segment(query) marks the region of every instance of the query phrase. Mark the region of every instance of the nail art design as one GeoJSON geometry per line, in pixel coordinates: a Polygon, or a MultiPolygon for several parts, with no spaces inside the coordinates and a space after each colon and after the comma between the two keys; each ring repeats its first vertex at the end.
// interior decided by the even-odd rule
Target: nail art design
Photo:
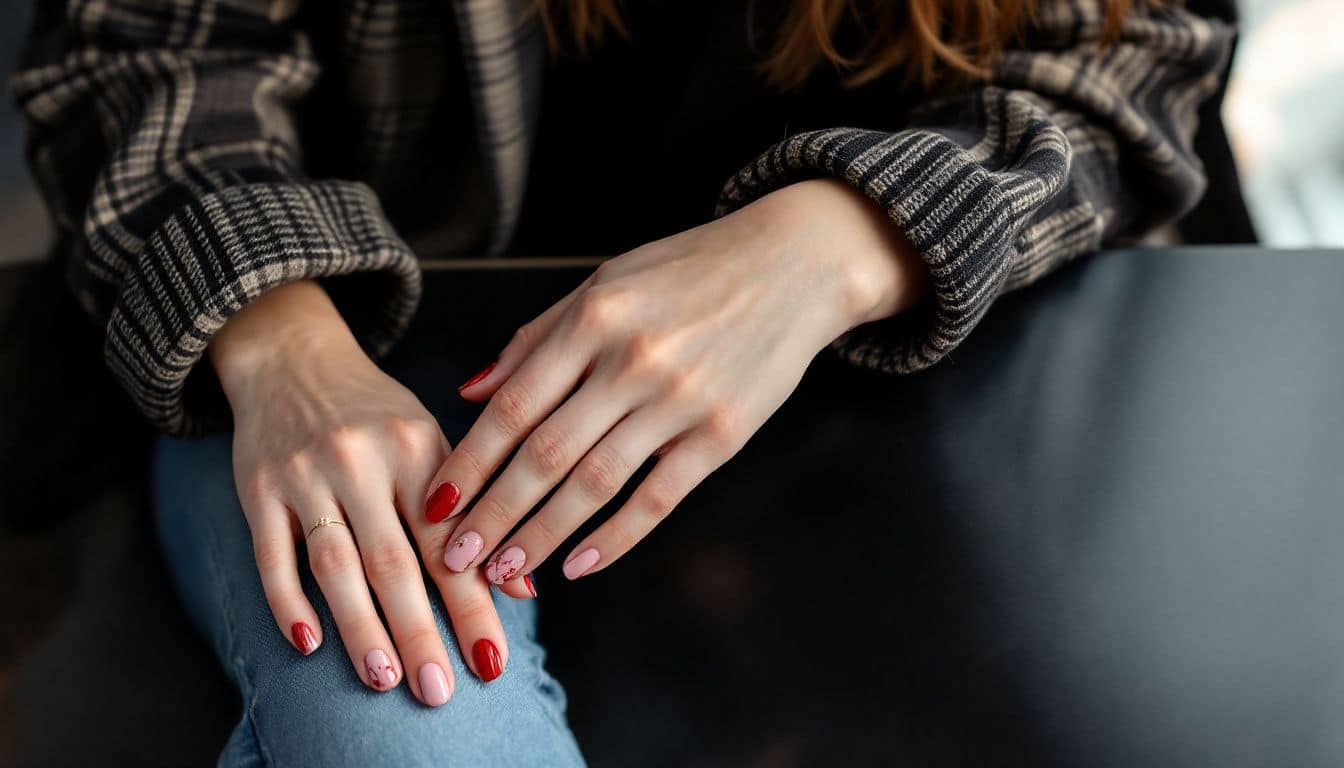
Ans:
{"type": "Polygon", "coordinates": [[[565,563],[562,570],[565,576],[572,580],[584,575],[597,565],[600,555],[596,549],[590,547],[579,554],[569,561],[565,563]]]}
{"type": "Polygon", "coordinates": [[[491,363],[485,368],[457,387],[459,392],[463,391],[464,389],[477,383],[484,379],[497,366],[497,361],[491,363]]]}
{"type": "Polygon", "coordinates": [[[316,636],[312,629],[304,622],[296,622],[292,625],[291,632],[291,636],[298,650],[305,656],[309,655],[315,651],[318,645],[316,636]]]}
{"type": "Polygon", "coordinates": [[[483,538],[476,531],[468,531],[457,538],[444,552],[444,563],[449,569],[460,573],[470,567],[483,548],[483,538]]]}
{"type": "Polygon", "coordinates": [[[381,690],[393,687],[397,680],[397,673],[388,655],[380,649],[376,649],[369,652],[365,658],[366,670],[373,686],[381,690]]]}
{"type": "Polygon", "coordinates": [[[493,583],[499,585],[516,575],[526,562],[526,554],[521,547],[515,545],[509,547],[496,555],[488,564],[486,568],[486,577],[493,583]]]}
{"type": "Polygon", "coordinates": [[[454,483],[449,481],[440,485],[429,497],[426,503],[425,516],[429,523],[438,523],[452,516],[453,511],[460,497],[460,488],[454,483]]]}
{"type": "Polygon", "coordinates": [[[536,598],[538,594],[535,585],[535,581],[532,574],[524,574],[523,581],[529,592],[532,597],[536,598]]]}
{"type": "Polygon", "coordinates": [[[473,657],[478,674],[483,681],[489,682],[499,677],[503,670],[501,657],[495,645],[487,638],[481,638],[473,645],[473,657]]]}

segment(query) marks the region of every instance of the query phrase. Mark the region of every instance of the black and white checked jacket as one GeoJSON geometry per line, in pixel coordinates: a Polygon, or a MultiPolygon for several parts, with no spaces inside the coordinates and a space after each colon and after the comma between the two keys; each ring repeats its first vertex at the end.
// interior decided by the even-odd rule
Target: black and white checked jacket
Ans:
{"type": "MultiPolygon", "coordinates": [[[[544,37],[519,0],[244,0],[52,0],[39,3],[22,62],[9,87],[28,125],[28,160],[60,233],[58,248],[81,304],[106,327],[105,361],[147,416],[164,432],[194,435],[224,426],[228,418],[209,364],[198,365],[209,340],[231,314],[272,286],[305,277],[343,285],[337,302],[366,350],[376,358],[388,351],[408,324],[422,293],[416,254],[502,254],[521,209],[544,58],[544,37]],[[424,185],[426,167],[457,183],[424,185]]],[[[1044,0],[1030,30],[1006,52],[989,80],[927,102],[904,124],[872,129],[839,127],[787,136],[725,181],[715,212],[721,216],[782,185],[823,174],[844,179],[875,201],[915,244],[930,268],[936,300],[906,316],[865,324],[836,339],[831,348],[855,364],[892,372],[915,371],[937,362],[968,335],[996,297],[1108,242],[1138,237],[1194,207],[1206,183],[1192,146],[1198,104],[1217,90],[1232,44],[1231,26],[1172,7],[1133,13],[1116,45],[1100,46],[1102,0],[1044,0]]]]}

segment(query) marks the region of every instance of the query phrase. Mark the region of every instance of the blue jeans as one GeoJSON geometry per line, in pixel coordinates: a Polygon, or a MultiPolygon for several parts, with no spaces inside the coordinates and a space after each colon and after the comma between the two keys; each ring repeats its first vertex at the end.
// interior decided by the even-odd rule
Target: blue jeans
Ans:
{"type": "Polygon", "coordinates": [[[426,576],[435,617],[453,663],[456,687],[452,700],[440,708],[427,708],[415,700],[405,684],[385,694],[364,687],[352,668],[327,605],[300,557],[304,588],[320,618],[325,642],[313,656],[302,658],[281,635],[266,603],[253,555],[249,530],[238,502],[231,467],[231,433],[196,441],[159,437],[152,466],[155,515],[161,546],[185,607],[208,640],[243,700],[242,716],[218,760],[222,766],[296,765],[409,766],[580,766],[585,764],[565,718],[565,693],[543,666],[545,651],[536,639],[536,601],[513,599],[494,591],[495,603],[511,647],[505,675],[486,685],[466,669],[436,589],[426,576]]]}

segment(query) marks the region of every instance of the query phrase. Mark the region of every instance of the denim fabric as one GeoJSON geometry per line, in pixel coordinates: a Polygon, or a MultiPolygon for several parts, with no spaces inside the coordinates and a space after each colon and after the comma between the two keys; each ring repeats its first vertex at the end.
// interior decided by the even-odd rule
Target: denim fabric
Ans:
{"type": "Polygon", "coordinates": [[[238,502],[231,467],[231,433],[195,440],[159,437],[152,470],[156,522],[162,549],[186,608],[209,641],[243,700],[240,721],[218,759],[221,766],[302,765],[349,766],[580,766],[585,763],[565,719],[565,692],[543,667],[545,652],[536,637],[536,601],[518,600],[493,592],[509,643],[509,664],[503,676],[486,685],[466,669],[436,590],[429,584],[436,621],[447,644],[456,680],[454,696],[445,706],[430,709],[416,701],[404,681],[392,692],[377,693],[364,686],[353,669],[325,601],[300,556],[303,585],[320,618],[325,643],[306,659],[289,645],[269,612],[253,557],[249,531],[238,502]]]}

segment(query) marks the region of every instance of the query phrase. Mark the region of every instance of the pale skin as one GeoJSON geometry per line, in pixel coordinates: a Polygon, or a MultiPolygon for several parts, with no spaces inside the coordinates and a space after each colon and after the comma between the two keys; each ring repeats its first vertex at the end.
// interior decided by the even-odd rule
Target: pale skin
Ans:
{"type": "Polygon", "coordinates": [[[903,312],[928,295],[927,269],[905,239],[872,202],[839,180],[810,180],[784,187],[727,216],[609,259],[564,298],[517,331],[488,376],[462,390],[462,396],[487,406],[454,449],[419,400],[366,357],[323,290],[310,280],[282,285],[252,302],[228,321],[207,349],[235,416],[234,473],[270,607],[283,634],[299,620],[320,632],[316,614],[300,587],[295,543],[322,516],[341,516],[350,528],[319,527],[308,540],[308,559],[359,677],[376,689],[365,668],[365,653],[381,648],[421,702],[428,702],[414,671],[431,662],[452,675],[420,573],[421,560],[440,592],[462,648],[489,637],[507,665],[507,645],[490,597],[487,573],[511,597],[530,597],[522,578],[555,553],[577,528],[616,494],[651,455],[657,462],[622,507],[567,553],[566,562],[594,549],[598,558],[571,579],[601,570],[628,552],[702,480],[735,454],[794,390],[811,360],[834,338],[855,325],[903,312]],[[461,490],[452,518],[431,524],[423,513],[429,493],[450,480],[461,490]],[[469,530],[483,539],[481,554],[459,573],[444,564],[444,551],[469,530]],[[493,555],[508,551],[524,555],[501,565],[493,555]],[[386,628],[375,613],[374,595],[388,619],[386,628]],[[543,496],[558,485],[555,495],[528,517],[543,496]],[[484,483],[502,465],[504,470],[488,488],[484,483]]]}

